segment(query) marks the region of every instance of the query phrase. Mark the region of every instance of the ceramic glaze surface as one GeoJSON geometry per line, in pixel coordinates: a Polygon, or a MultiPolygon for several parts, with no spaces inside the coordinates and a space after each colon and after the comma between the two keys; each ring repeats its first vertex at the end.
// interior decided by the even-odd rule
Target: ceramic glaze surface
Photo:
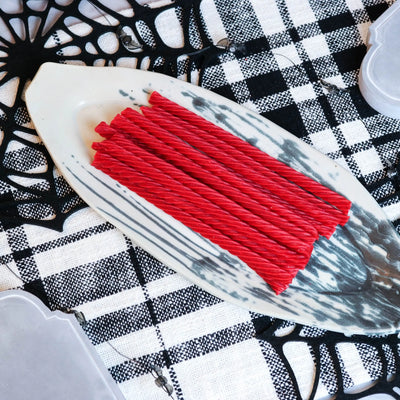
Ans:
{"type": "Polygon", "coordinates": [[[118,68],[99,68],[44,64],[26,92],[28,108],[37,129],[60,171],[81,197],[92,207],[140,246],[161,261],[210,293],[254,311],[276,317],[331,330],[352,333],[385,333],[400,329],[400,243],[398,235],[378,205],[356,179],[339,165],[271,122],[211,92],[184,82],[151,72],[118,68]],[[100,121],[110,122],[114,115],[126,108],[148,105],[149,93],[154,90],[202,116],[285,163],[345,196],[352,202],[349,222],[343,227],[339,227],[330,240],[322,238],[317,241],[311,258],[305,270],[299,273],[288,290],[277,297],[260,277],[239,259],[212,243],[90,165],[93,155],[90,144],[101,139],[93,130],[100,121]]]}

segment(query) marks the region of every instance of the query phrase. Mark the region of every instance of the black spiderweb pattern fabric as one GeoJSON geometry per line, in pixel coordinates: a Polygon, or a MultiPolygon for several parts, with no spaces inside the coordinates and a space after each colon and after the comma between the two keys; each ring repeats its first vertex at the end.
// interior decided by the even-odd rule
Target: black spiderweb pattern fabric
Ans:
{"type": "Polygon", "coordinates": [[[141,6],[135,2],[130,2],[135,20],[104,6],[98,0],[69,2],[50,0],[46,2],[32,0],[23,3],[21,12],[9,14],[0,9],[0,18],[8,28],[9,36],[0,38],[0,88],[5,91],[16,87],[15,101],[11,104],[0,102],[0,127],[3,133],[0,150],[2,162],[0,173],[0,220],[5,228],[31,223],[61,230],[65,220],[69,215],[85,205],[57,172],[54,163],[33,128],[23,98],[24,89],[43,62],[69,63],[93,66],[118,66],[120,60],[129,59],[133,66],[175,76],[185,76],[190,82],[192,71],[197,70],[204,60],[221,52],[209,39],[202,28],[190,26],[199,34],[193,45],[189,37],[189,21],[201,21],[199,14],[199,1],[182,1],[157,9],[141,6]],[[157,33],[154,22],[158,14],[173,9],[183,24],[184,45],[178,49],[167,46],[157,33]],[[138,52],[131,53],[118,41],[117,32],[118,27],[128,30],[141,46],[138,52]],[[101,38],[111,33],[113,37],[113,44],[105,52],[101,46],[101,38]],[[85,15],[94,8],[100,12],[101,16],[96,22],[85,15]],[[85,32],[78,34],[74,28],[78,23],[85,32]]]}
{"type": "MultiPolygon", "coordinates": [[[[32,126],[23,98],[24,89],[42,63],[47,61],[99,66],[117,66],[126,63],[133,67],[152,70],[200,84],[244,105],[251,105],[256,111],[281,124],[312,145],[317,144],[320,130],[332,128],[328,141],[336,140],[341,148],[326,151],[334,159],[344,159],[352,171],[384,205],[398,201],[398,172],[396,168],[400,125],[379,116],[364,103],[357,91],[354,62],[346,48],[339,48],[329,54],[309,55],[311,60],[307,59],[307,32],[291,24],[285,1],[276,1],[283,22],[282,32],[273,32],[266,38],[252,10],[251,1],[241,1],[233,8],[228,0],[215,1],[215,9],[223,16],[227,36],[236,43],[236,48],[219,49],[204,23],[199,0],[178,1],[160,8],[143,7],[130,0],[131,14],[120,13],[105,6],[99,0],[31,2],[23,2],[23,12],[15,14],[0,11],[0,17],[11,34],[0,39],[0,90],[16,92],[13,103],[0,102],[1,156],[0,181],[0,220],[5,230],[11,230],[23,223],[32,223],[60,230],[69,215],[85,205],[58,174],[51,159],[32,126]],[[174,12],[182,27],[182,44],[175,47],[168,46],[158,32],[155,23],[161,12],[174,12]],[[371,143],[395,165],[379,171],[360,169],[357,161],[362,152],[371,150],[371,143]],[[350,144],[346,142],[346,131],[340,127],[359,118],[374,135],[362,143],[350,144]],[[333,93],[323,93],[317,77],[329,78],[327,71],[337,74],[336,67],[341,74],[348,90],[342,99],[333,93]],[[142,47],[132,53],[122,45],[117,36],[117,27],[122,27],[142,47]],[[299,68],[289,64],[282,66],[284,59],[280,55],[295,48],[301,56],[299,68]],[[335,107],[342,101],[347,101],[348,113],[344,117],[335,107]],[[94,21],[86,15],[94,6],[102,16],[94,21]],[[226,70],[235,67],[242,73],[237,78],[227,77],[226,70]],[[311,80],[311,87],[301,93],[290,91],[291,86],[309,85],[311,80]],[[241,26],[235,17],[238,9],[242,11],[244,22],[241,26]],[[113,37],[107,47],[102,44],[106,35],[113,37]],[[305,73],[300,76],[297,69],[302,68],[305,73]],[[258,67],[250,72],[249,65],[258,67]]],[[[276,371],[274,384],[280,399],[300,399],[301,395],[294,370],[284,350],[287,343],[305,343],[309,348],[315,363],[314,385],[309,398],[315,398],[318,383],[322,382],[330,394],[336,394],[338,399],[357,399],[373,393],[387,393],[396,399],[400,398],[395,388],[400,386],[399,338],[395,334],[382,337],[348,336],[275,320],[264,316],[252,315],[252,322],[266,361],[271,371],[276,371]],[[376,385],[358,394],[345,392],[352,385],[352,375],[346,369],[340,353],[342,343],[356,346],[364,366],[376,385]],[[290,333],[279,334],[287,326],[292,327],[290,333]]],[[[316,13],[319,20],[310,22],[308,29],[331,40],[336,46],[353,25],[376,19],[387,7],[386,1],[367,1],[363,12],[351,14],[342,1],[332,5],[309,1],[321,14],[316,13]],[[349,21],[349,27],[343,26],[343,21],[349,21]]],[[[65,294],[49,295],[52,285],[51,276],[43,280],[35,275],[38,286],[25,287],[43,298],[51,297],[54,304],[61,304],[65,294]]],[[[177,362],[201,356],[197,351],[198,340],[177,362]]],[[[128,372],[122,367],[117,380],[122,382],[142,372],[128,372]]],[[[248,338],[241,331],[219,344],[221,349],[233,343],[236,337],[248,338]]],[[[365,52],[365,45],[358,43],[352,48],[359,59],[365,52]]],[[[166,349],[164,359],[175,360],[172,349],[166,349]]],[[[101,342],[101,330],[90,339],[94,342],[101,342]]],[[[18,249],[23,265],[25,249],[18,249]]],[[[83,286],[80,276],[76,297],[83,286]]],[[[203,341],[208,344],[214,340],[204,336],[203,341]]],[[[196,304],[187,305],[194,313],[196,304]]],[[[210,303],[218,301],[210,297],[210,303]]]]}
{"type": "Polygon", "coordinates": [[[309,392],[308,400],[316,400],[318,385],[322,383],[326,387],[329,394],[335,395],[335,399],[352,400],[360,399],[371,395],[388,394],[394,399],[400,399],[398,388],[400,384],[400,369],[399,338],[397,334],[381,336],[347,336],[342,334],[290,323],[280,320],[262,316],[254,316],[253,322],[255,327],[256,337],[262,342],[268,343],[274,350],[277,357],[274,363],[280,362],[282,365],[280,375],[286,375],[294,395],[286,388],[282,399],[302,399],[294,370],[285,354],[285,346],[289,343],[305,343],[308,347],[314,361],[315,369],[312,388],[309,392]],[[364,366],[371,378],[371,382],[354,392],[348,390],[353,384],[351,375],[344,366],[341,356],[346,349],[340,349],[344,345],[354,346],[359,352],[364,366]]]}

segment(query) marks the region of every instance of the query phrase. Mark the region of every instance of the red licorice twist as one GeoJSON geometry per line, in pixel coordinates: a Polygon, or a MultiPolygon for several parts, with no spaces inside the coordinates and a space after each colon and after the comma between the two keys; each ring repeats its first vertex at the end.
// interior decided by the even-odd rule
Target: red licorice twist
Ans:
{"type": "Polygon", "coordinates": [[[203,129],[220,138],[251,157],[268,168],[273,170],[294,183],[342,211],[342,213],[347,214],[351,206],[351,202],[339,194],[327,188],[310,178],[302,174],[276,159],[261,151],[255,147],[235,136],[230,134],[226,131],[192,112],[162,96],[158,92],[153,92],[149,100],[150,104],[159,106],[184,120],[197,128],[203,129]]]}
{"type": "Polygon", "coordinates": [[[143,108],[143,113],[150,118],[150,117],[164,128],[178,136],[200,151],[205,152],[222,164],[244,177],[265,188],[274,193],[282,199],[293,204],[297,208],[305,212],[314,219],[328,225],[336,225],[339,219],[341,222],[343,215],[341,212],[305,191],[298,186],[281,177],[273,171],[266,168],[262,165],[218,138],[213,136],[207,132],[192,126],[176,117],[158,108],[148,109],[143,108]]]}
{"type": "Polygon", "coordinates": [[[277,294],[285,291],[299,270],[305,267],[311,255],[314,242],[320,234],[330,238],[338,224],[345,224],[351,203],[347,199],[268,155],[244,141],[188,110],[154,92],[149,99],[153,108],[142,107],[142,114],[127,108],[109,124],[100,123],[95,130],[106,140],[92,145],[96,152],[93,165],[196,232],[239,258],[258,273],[277,294]]]}
{"type": "Polygon", "coordinates": [[[134,169],[138,169],[157,183],[172,188],[174,192],[166,192],[165,199],[183,209],[198,210],[199,214],[207,223],[241,243],[258,254],[278,264],[285,264],[282,258],[286,259],[290,266],[297,267],[307,261],[312,252],[308,249],[305,255],[298,254],[261,234],[256,230],[225,210],[218,207],[213,201],[202,196],[192,189],[192,179],[174,167],[159,159],[157,157],[132,143],[126,148],[121,147],[113,142],[103,142],[93,144],[94,149],[105,152],[134,169]],[[179,194],[179,199],[175,194],[179,194]]]}
{"type": "Polygon", "coordinates": [[[125,186],[172,216],[200,234],[241,259],[249,265],[253,266],[265,280],[269,280],[274,291],[280,292],[287,288],[292,279],[292,275],[284,272],[280,271],[279,267],[248,249],[229,237],[225,236],[194,216],[173,205],[164,199],[165,189],[138,171],[134,171],[129,167],[107,154],[102,152],[97,152],[92,165],[100,169],[125,186]]]}

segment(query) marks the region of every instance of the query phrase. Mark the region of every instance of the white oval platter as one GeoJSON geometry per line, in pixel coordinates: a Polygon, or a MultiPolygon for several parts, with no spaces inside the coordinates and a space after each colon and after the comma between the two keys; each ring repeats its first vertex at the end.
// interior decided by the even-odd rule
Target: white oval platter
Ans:
{"type": "Polygon", "coordinates": [[[162,262],[212,294],[253,311],[272,316],[335,331],[363,334],[392,332],[400,328],[400,239],[394,228],[371,196],[351,174],[331,160],[273,123],[227,99],[191,84],[156,73],[115,67],[98,68],[46,63],[40,69],[26,92],[27,106],[36,128],[61,173],[85,202],[140,246],[162,262]],[[305,270],[299,273],[288,290],[277,296],[260,277],[239,259],[199,235],[90,165],[93,155],[91,142],[102,140],[93,130],[100,121],[110,122],[114,116],[128,106],[135,107],[148,104],[149,93],[154,90],[249,142],[278,159],[347,197],[352,203],[349,222],[343,228],[339,227],[330,240],[322,239],[317,241],[311,258],[305,270]]]}

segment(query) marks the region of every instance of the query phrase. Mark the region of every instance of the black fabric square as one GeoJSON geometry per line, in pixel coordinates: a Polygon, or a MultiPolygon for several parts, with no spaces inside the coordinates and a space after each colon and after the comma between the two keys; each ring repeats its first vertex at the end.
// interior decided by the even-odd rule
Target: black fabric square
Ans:
{"type": "Polygon", "coordinates": [[[204,72],[203,78],[203,82],[202,86],[208,89],[209,88],[219,87],[220,86],[227,85],[227,81],[222,66],[217,64],[218,65],[213,65],[208,67],[204,72]]]}
{"type": "Polygon", "coordinates": [[[319,21],[319,25],[322,32],[323,33],[325,33],[333,31],[347,26],[351,26],[354,25],[354,19],[350,12],[346,12],[346,13],[339,14],[319,21]]]}
{"type": "Polygon", "coordinates": [[[260,316],[260,315],[253,319],[252,318],[253,325],[254,323],[254,328],[257,335],[259,335],[261,334],[270,328],[272,324],[271,322],[271,318],[266,316],[260,316]]]}
{"type": "Polygon", "coordinates": [[[288,32],[293,42],[295,42],[295,43],[300,41],[301,39],[296,29],[294,28],[292,28],[288,30],[288,32]]]}
{"type": "Polygon", "coordinates": [[[240,69],[245,79],[246,80],[255,76],[258,76],[272,71],[279,70],[278,65],[276,60],[277,56],[273,51],[265,51],[246,56],[238,59],[240,69]]]}
{"type": "Polygon", "coordinates": [[[318,98],[311,98],[313,99],[308,99],[297,105],[305,128],[308,134],[319,132],[331,128],[326,117],[325,112],[318,98]]]}
{"type": "MultiPolygon", "coordinates": [[[[183,48],[168,49],[156,34],[152,37],[153,23],[160,10],[142,7],[132,18],[112,13],[122,24],[135,24],[141,16],[147,25],[144,42],[156,44],[150,51],[150,65],[159,50],[171,60],[172,66],[178,60],[178,68],[169,68],[165,70],[186,80],[186,61],[179,62],[176,55],[190,53],[189,43],[206,51],[188,57],[193,63],[190,70],[201,69],[199,84],[237,102],[242,102],[312,145],[327,143],[326,150],[328,155],[348,165],[362,183],[381,178],[376,171],[361,176],[362,162],[354,155],[373,145],[383,161],[387,157],[394,161],[400,140],[396,137],[400,131],[393,123],[368,107],[357,90],[358,60],[354,62],[354,51],[363,45],[358,24],[371,22],[365,7],[373,13],[379,10],[379,16],[393,0],[362,0],[356,5],[360,8],[349,13],[349,0],[307,0],[310,12],[281,0],[269,4],[276,9],[275,17],[266,6],[255,6],[256,2],[251,0],[240,1],[216,0],[207,3],[197,0],[193,2],[172,2],[166,10],[177,15],[185,36],[183,48]],[[347,147],[343,134],[335,124],[355,120],[364,123],[376,142],[367,141],[347,147]],[[353,90],[343,94],[327,93],[320,83],[320,78],[353,90]],[[225,36],[239,46],[234,53],[221,49],[217,50],[211,45],[225,36]],[[214,21],[214,16],[221,24],[220,37],[206,19],[214,21]],[[211,18],[206,15],[208,3],[213,5],[211,18]],[[271,16],[276,20],[267,26],[263,25],[271,16]],[[318,36],[318,41],[302,41],[318,36]],[[282,76],[276,71],[283,67],[282,76]],[[285,55],[294,60],[284,60],[285,55]],[[333,53],[339,53],[337,61],[333,53]]],[[[137,360],[122,361],[106,355],[112,376],[119,382],[127,382],[126,390],[132,393],[129,380],[138,376],[152,381],[149,371],[149,365],[166,366],[209,354],[203,361],[213,369],[220,358],[218,353],[221,349],[229,358],[236,348],[235,344],[250,343],[262,368],[264,362],[266,376],[271,378],[276,395],[281,399],[301,398],[296,380],[281,352],[283,343],[298,340],[309,344],[312,355],[320,368],[320,384],[333,396],[345,398],[344,390],[353,384],[351,374],[341,370],[344,361],[337,354],[334,363],[330,358],[336,352],[335,341],[342,339],[335,333],[326,332],[326,337],[317,343],[315,339],[324,333],[295,328],[290,334],[275,333],[277,321],[250,312],[242,318],[247,320],[219,329],[211,323],[208,328],[206,318],[201,328],[201,335],[171,344],[170,335],[188,326],[185,318],[202,323],[202,314],[208,312],[207,307],[217,309],[224,306],[219,299],[204,294],[195,286],[186,286],[174,272],[132,244],[115,248],[113,255],[89,264],[75,266],[60,265],[61,271],[52,271],[54,275],[38,278],[40,270],[35,264],[36,258],[26,251],[33,234],[25,235],[27,240],[16,243],[17,236],[23,236],[23,232],[11,236],[7,229],[7,241],[15,244],[10,253],[2,256],[3,261],[13,263],[13,251],[18,260],[16,266],[23,279],[31,282],[25,287],[49,302],[55,308],[61,304],[79,305],[97,300],[105,300],[104,310],[95,310],[96,317],[89,317],[86,332],[94,344],[117,339],[113,344],[120,351],[134,357],[138,349],[129,345],[131,334],[146,335],[149,343],[140,350],[137,360]],[[254,333],[269,327],[263,341],[255,342],[254,333]],[[107,297],[118,293],[118,303],[112,305],[107,297]],[[142,290],[132,292],[128,290],[139,283],[142,290]]],[[[95,229],[78,227],[79,231],[51,240],[45,237],[34,240],[33,255],[54,251],[57,257],[65,244],[81,241],[96,239],[97,233],[112,229],[102,224],[95,229]]],[[[71,44],[60,36],[66,32],[61,19],[58,24],[60,45],[52,49],[62,55],[64,45],[76,45],[84,51],[76,58],[91,64],[96,56],[86,53],[84,46],[87,40],[95,40],[109,30],[114,37],[115,26],[109,28],[106,22],[94,24],[93,33],[84,37],[73,35],[71,44]]],[[[6,161],[8,166],[20,170],[42,166],[39,154],[19,148],[6,161]],[[20,163],[15,156],[27,158],[20,163]]],[[[190,383],[189,369],[174,365],[167,373],[174,386],[174,397],[185,400],[188,396],[185,392],[190,383]]],[[[372,380],[384,370],[374,367],[378,355],[359,345],[360,357],[372,380]]],[[[122,45],[116,53],[108,54],[95,44],[101,57],[114,66],[122,56],[133,57],[147,52],[127,53],[122,45]]],[[[56,176],[54,190],[58,197],[72,193],[56,176]]],[[[8,113],[7,117],[21,125],[29,115],[22,109],[16,114],[8,113]]],[[[80,17],[78,10],[79,0],[66,7],[59,7],[80,17]]],[[[391,392],[394,383],[388,385],[384,376],[377,386],[391,392]]],[[[19,215],[38,215],[37,211],[28,213],[27,207],[18,206],[19,215]]],[[[395,373],[399,368],[395,359],[385,371],[395,373]]],[[[66,198],[58,208],[58,200],[54,206],[63,211],[71,202],[66,198]]],[[[10,195],[10,200],[24,199],[19,190],[10,195]]],[[[380,343],[389,349],[394,340],[383,338],[380,343]]],[[[59,36],[50,26],[49,34],[59,36]]],[[[49,0],[49,4],[55,5],[59,0],[49,0]]],[[[10,189],[3,190],[0,181],[0,194],[10,189]]],[[[395,194],[392,188],[386,195],[395,194]]],[[[104,5],[104,13],[110,7],[104,5]]]]}
{"type": "Polygon", "coordinates": [[[157,260],[152,256],[141,248],[137,247],[138,248],[130,248],[129,251],[134,266],[137,274],[138,280],[140,285],[144,285],[150,282],[175,274],[175,272],[168,268],[157,260]]]}
{"type": "Polygon", "coordinates": [[[299,111],[295,103],[287,106],[279,108],[278,109],[263,113],[262,115],[273,122],[277,124],[291,133],[298,137],[304,136],[307,134],[299,111]]]}
{"type": "Polygon", "coordinates": [[[367,6],[366,8],[367,12],[370,17],[371,21],[375,21],[381,14],[388,9],[388,6],[386,2],[378,4],[376,4],[371,6],[367,6]]]}
{"type": "Polygon", "coordinates": [[[84,327],[85,332],[94,345],[122,336],[135,332],[141,329],[149,327],[153,325],[146,304],[140,303],[109,313],[105,314],[93,319],[89,320],[84,327]]]}
{"type": "Polygon", "coordinates": [[[314,82],[319,80],[319,78],[316,73],[312,62],[310,61],[306,61],[302,64],[308,77],[311,82],[314,82]]]}
{"type": "Polygon", "coordinates": [[[16,262],[29,257],[33,255],[32,250],[31,248],[27,248],[19,251],[14,251],[13,255],[14,259],[16,262]]]}
{"type": "Polygon", "coordinates": [[[361,63],[365,55],[366,51],[366,45],[361,45],[333,54],[333,57],[337,65],[340,72],[342,73],[346,72],[360,68],[361,63]]]}
{"type": "Polygon", "coordinates": [[[246,82],[252,98],[259,98],[284,91],[288,89],[285,81],[280,71],[272,71],[272,72],[259,76],[254,77],[246,80],[246,82]]]}
{"type": "Polygon", "coordinates": [[[346,146],[342,148],[341,152],[344,157],[348,157],[352,155],[352,153],[349,147],[346,146]]]}
{"type": "Polygon", "coordinates": [[[231,100],[235,101],[235,95],[233,91],[231,86],[227,84],[227,85],[212,88],[212,90],[213,92],[218,94],[231,100]]]}
{"type": "Polygon", "coordinates": [[[248,49],[251,49],[251,54],[256,54],[262,52],[268,52],[271,48],[269,43],[266,37],[263,37],[255,39],[245,42],[244,46],[238,45],[237,48],[236,54],[239,58],[242,54],[244,57],[248,56],[248,49]]]}
{"type": "Polygon", "coordinates": [[[157,325],[159,323],[155,310],[154,304],[150,299],[146,301],[146,305],[148,309],[151,320],[153,325],[157,325]]]}
{"type": "Polygon", "coordinates": [[[319,96],[318,99],[324,113],[326,119],[331,127],[334,127],[338,125],[338,123],[335,117],[332,109],[326,97],[324,96],[319,96]]]}
{"type": "Polygon", "coordinates": [[[358,78],[359,72],[358,70],[354,70],[352,71],[351,71],[341,74],[342,79],[346,87],[348,88],[356,86],[358,87],[358,78]]]}
{"type": "MultiPolygon", "coordinates": [[[[374,146],[380,146],[385,145],[389,143],[395,142],[400,140],[400,132],[393,132],[389,134],[388,134],[375,138],[372,139],[374,146]]],[[[398,151],[400,151],[400,147],[398,147],[398,151]]]]}
{"type": "Polygon", "coordinates": [[[18,205],[15,200],[11,191],[3,194],[2,197],[2,201],[3,207],[0,206],[1,214],[1,223],[4,230],[8,230],[16,227],[20,225],[19,214],[18,209],[18,205]]]}
{"type": "Polygon", "coordinates": [[[222,300],[206,292],[197,286],[194,285],[178,290],[172,293],[165,294],[154,299],[153,299],[151,307],[153,307],[152,318],[154,320],[154,324],[163,322],[180,317],[194,311],[203,309],[220,303],[222,300]]]}
{"type": "Polygon", "coordinates": [[[24,284],[24,290],[34,295],[40,299],[47,307],[51,307],[49,303],[48,298],[44,289],[43,283],[40,279],[36,279],[31,281],[24,284]]]}
{"type": "Polygon", "coordinates": [[[382,114],[376,113],[372,117],[368,118],[363,121],[369,132],[372,138],[377,138],[386,135],[390,134],[391,132],[395,132],[396,134],[400,132],[400,119],[395,119],[387,117],[382,114]]]}
{"type": "Polygon", "coordinates": [[[83,265],[49,276],[44,279],[44,284],[47,292],[52,298],[61,299],[62,306],[69,307],[76,307],[85,302],[98,300],[104,296],[110,296],[123,291],[128,290],[139,285],[137,275],[135,270],[129,263],[129,256],[126,251],[95,262],[83,265]]]}
{"type": "Polygon", "coordinates": [[[345,0],[308,0],[307,2],[309,3],[314,13],[317,20],[321,20],[340,14],[347,12],[348,8],[345,0]]]}

